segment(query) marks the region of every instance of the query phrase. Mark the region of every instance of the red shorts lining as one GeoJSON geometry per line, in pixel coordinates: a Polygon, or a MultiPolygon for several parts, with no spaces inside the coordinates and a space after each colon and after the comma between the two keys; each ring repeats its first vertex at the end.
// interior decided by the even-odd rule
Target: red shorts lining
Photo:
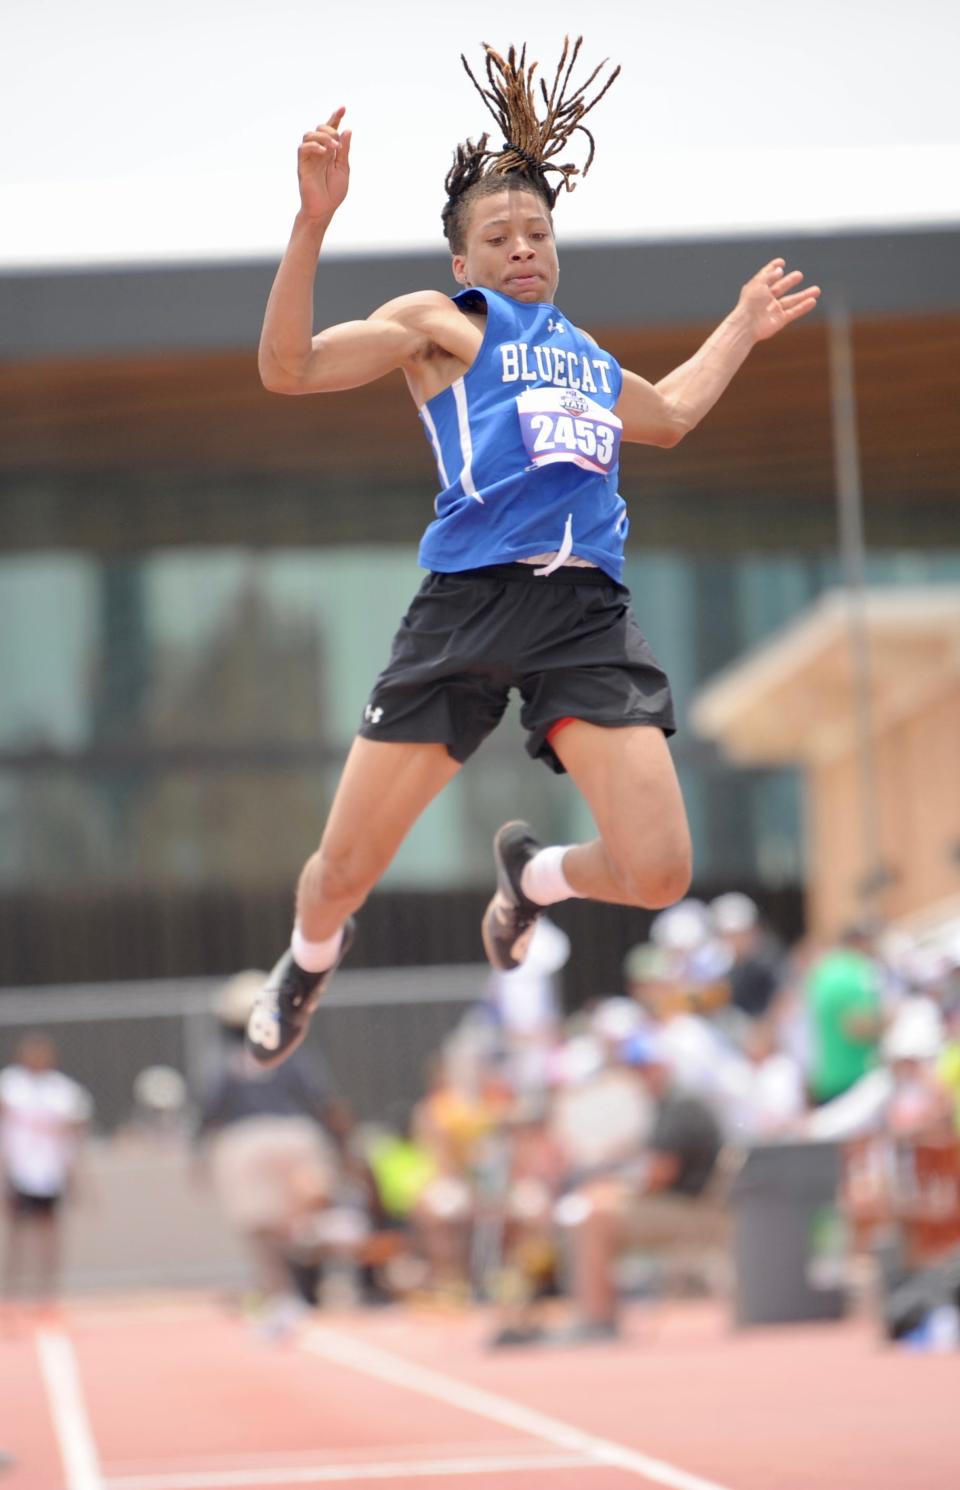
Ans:
{"type": "Polygon", "coordinates": [[[574,716],[564,716],[553,723],[546,732],[545,740],[551,744],[557,734],[567,726],[577,721],[574,716]]]}

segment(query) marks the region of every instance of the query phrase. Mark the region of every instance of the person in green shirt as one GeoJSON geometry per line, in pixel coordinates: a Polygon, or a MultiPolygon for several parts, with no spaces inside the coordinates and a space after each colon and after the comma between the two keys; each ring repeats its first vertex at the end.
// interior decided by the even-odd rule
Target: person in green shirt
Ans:
{"type": "Polygon", "coordinates": [[[842,934],[839,945],[825,953],[813,966],[807,980],[805,993],[811,1031],[812,1059],[810,1075],[811,1097],[819,1105],[846,1092],[876,1064],[884,1024],[879,970],[871,953],[871,935],[865,927],[854,925],[842,934]]]}

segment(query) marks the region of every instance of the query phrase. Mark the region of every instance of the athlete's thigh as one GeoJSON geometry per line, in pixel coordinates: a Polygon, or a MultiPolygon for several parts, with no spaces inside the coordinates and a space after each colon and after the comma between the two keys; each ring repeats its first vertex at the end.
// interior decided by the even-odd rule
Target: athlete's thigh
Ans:
{"type": "Polygon", "coordinates": [[[554,735],[553,748],[590,807],[602,838],[621,862],[630,862],[639,856],[690,855],[690,838],[682,794],[663,730],[655,726],[601,727],[576,719],[554,735]]]}
{"type": "Polygon", "coordinates": [[[322,837],[320,850],[337,860],[362,858],[385,868],[417,819],[438,793],[457,773],[461,766],[441,744],[373,741],[358,736],[354,741],[344,767],[322,837]]]}

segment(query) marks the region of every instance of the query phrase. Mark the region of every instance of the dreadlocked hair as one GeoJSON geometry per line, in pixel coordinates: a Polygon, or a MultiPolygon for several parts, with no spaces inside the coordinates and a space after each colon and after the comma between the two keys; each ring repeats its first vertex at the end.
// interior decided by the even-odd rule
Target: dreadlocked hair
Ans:
{"type": "Polygon", "coordinates": [[[538,195],[551,212],[561,189],[575,190],[574,176],[587,174],[595,154],[595,138],[582,121],[606,93],[622,69],[618,65],[589,102],[585,95],[606,65],[606,59],[597,66],[583,84],[568,94],[571,76],[584,40],[581,36],[571,45],[567,37],[550,89],[542,78],[538,87],[546,110],[542,120],[537,116],[536,61],[527,65],[525,44],[519,54],[511,46],[505,59],[485,43],[487,88],[481,85],[462,54],[463,67],[504,135],[503,149],[489,150],[489,133],[484,133],[476,143],[469,139],[456,148],[453,165],[444,181],[448,199],[442,213],[443,230],[454,253],[463,252],[469,204],[478,197],[506,189],[527,189],[538,195]],[[564,150],[571,135],[583,132],[590,145],[583,171],[573,163],[554,164],[554,157],[564,150]],[[549,171],[560,175],[555,187],[546,178],[549,171]]]}

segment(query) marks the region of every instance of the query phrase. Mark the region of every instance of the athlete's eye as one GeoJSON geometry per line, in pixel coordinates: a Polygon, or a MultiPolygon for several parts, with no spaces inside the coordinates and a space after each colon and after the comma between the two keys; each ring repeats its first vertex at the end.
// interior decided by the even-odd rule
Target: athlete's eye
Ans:
{"type": "Polygon", "coordinates": [[[491,246],[496,246],[501,244],[505,241],[502,236],[495,236],[497,237],[492,237],[487,240],[491,246]]]}

